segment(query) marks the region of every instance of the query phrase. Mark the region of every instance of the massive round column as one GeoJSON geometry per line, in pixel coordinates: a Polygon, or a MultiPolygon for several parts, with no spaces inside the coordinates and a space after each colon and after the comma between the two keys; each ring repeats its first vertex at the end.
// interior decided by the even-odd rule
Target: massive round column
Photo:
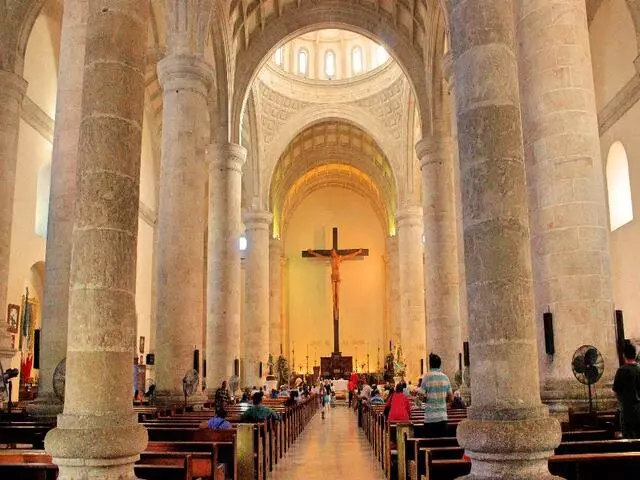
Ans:
{"type": "Polygon", "coordinates": [[[269,228],[272,218],[271,213],[264,211],[246,211],[243,216],[243,221],[247,238],[245,307],[243,340],[244,338],[243,353],[245,378],[243,384],[250,386],[258,386],[264,384],[262,380],[268,373],[267,364],[269,353],[270,327],[269,288],[270,283],[269,266],[269,228]]]}
{"type": "MultiPolygon", "coordinates": [[[[594,344],[603,354],[605,362],[605,378],[612,380],[617,364],[610,270],[610,247],[605,194],[585,2],[580,0],[517,0],[519,70],[529,193],[534,260],[536,318],[539,325],[539,348],[544,349],[542,318],[543,312],[550,311],[554,316],[555,356],[542,358],[541,365],[543,384],[542,396],[554,409],[563,410],[585,397],[584,387],[573,378],[571,362],[574,351],[583,344],[594,344]]],[[[612,395],[605,381],[602,394],[612,395]]]]}
{"type": "Polygon", "coordinates": [[[269,352],[275,361],[284,349],[282,331],[281,311],[282,297],[282,291],[281,287],[282,281],[282,270],[281,266],[283,250],[282,247],[282,241],[278,238],[271,238],[269,241],[269,338],[269,352]]]}
{"type": "Polygon", "coordinates": [[[429,353],[436,353],[442,358],[442,370],[453,380],[458,364],[458,355],[463,347],[460,330],[460,308],[457,235],[455,204],[453,185],[453,161],[450,137],[442,131],[435,131],[432,137],[425,138],[416,144],[416,152],[421,163],[422,179],[422,193],[424,217],[425,282],[427,310],[427,349],[429,353]]]}
{"type": "Polygon", "coordinates": [[[51,180],[47,234],[43,309],[41,325],[40,360],[40,379],[37,399],[26,407],[29,414],[37,416],[52,416],[61,412],[63,404],[53,392],[53,373],[58,363],[66,356],[67,330],[69,295],[69,282],[75,194],[76,166],[81,115],[81,95],[84,69],[83,64],[85,49],[88,0],[67,0],[65,4],[62,27],[60,54],[60,68],[65,74],[59,76],[56,104],[56,113],[51,170],[51,180]]]}
{"type": "Polygon", "coordinates": [[[408,381],[416,382],[421,376],[421,359],[423,363],[423,370],[426,371],[426,327],[424,292],[423,248],[422,243],[423,227],[422,208],[418,206],[403,207],[397,211],[399,284],[400,306],[399,311],[400,317],[401,335],[400,342],[406,366],[406,372],[405,376],[408,381]]]}
{"type": "Polygon", "coordinates": [[[133,363],[136,326],[135,294],[141,138],[144,95],[144,59],[146,51],[148,5],[137,0],[110,2],[90,0],[86,30],[87,34],[82,97],[82,110],[76,178],[76,204],[74,219],[66,371],[65,411],[58,418],[57,427],[47,433],[45,445],[59,469],[59,479],[135,479],[133,465],[148,442],[146,430],[138,422],[132,405],[133,363]]]}
{"type": "Polygon", "coordinates": [[[204,298],[204,248],[206,212],[205,184],[206,170],[203,153],[198,147],[199,131],[207,121],[207,94],[212,82],[211,67],[197,56],[186,54],[171,54],[158,63],[159,79],[163,89],[163,136],[159,194],[156,264],[156,370],[157,400],[161,403],[177,403],[183,401],[183,377],[186,371],[192,369],[194,349],[201,350],[203,341],[202,322],[204,298]]]}
{"type": "MultiPolygon", "coordinates": [[[[388,341],[394,345],[401,341],[401,328],[399,312],[400,293],[399,288],[398,241],[398,236],[389,236],[386,240],[386,285],[388,325],[388,341]]],[[[389,345],[388,343],[383,346],[383,352],[387,352],[389,345]]]]}
{"type": "Polygon", "coordinates": [[[457,432],[458,440],[472,461],[471,479],[539,479],[550,478],[547,460],[560,440],[560,423],[548,416],[548,409],[540,402],[536,339],[533,318],[533,301],[530,244],[516,59],[515,55],[513,9],[512,0],[461,0],[450,2],[457,116],[461,171],[466,277],[468,296],[470,353],[473,376],[471,384],[473,402],[469,410],[469,419],[460,424],[457,432]]]}
{"type": "Polygon", "coordinates": [[[20,114],[21,103],[27,87],[27,82],[21,77],[11,72],[0,70],[0,326],[0,360],[5,360],[5,364],[9,363],[15,352],[11,345],[10,335],[6,332],[7,296],[11,243],[12,221],[14,201],[15,182],[20,114]]]}
{"type": "Polygon", "coordinates": [[[215,143],[209,145],[206,154],[209,167],[209,207],[208,230],[207,321],[206,344],[207,366],[207,392],[212,395],[223,379],[228,379],[234,372],[234,361],[240,357],[240,317],[241,307],[240,284],[241,279],[239,243],[241,224],[241,183],[242,167],[246,159],[247,151],[240,145],[228,143],[215,143]]]}

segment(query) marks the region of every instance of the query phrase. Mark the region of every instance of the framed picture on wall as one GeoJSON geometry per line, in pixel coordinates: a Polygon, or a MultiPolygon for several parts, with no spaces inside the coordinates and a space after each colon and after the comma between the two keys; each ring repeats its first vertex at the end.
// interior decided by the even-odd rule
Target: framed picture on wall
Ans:
{"type": "Polygon", "coordinates": [[[140,336],[139,339],[139,351],[142,355],[144,353],[145,347],[145,338],[144,336],[140,336]]]}
{"type": "Polygon", "coordinates": [[[20,306],[15,304],[9,304],[7,314],[7,330],[12,333],[17,333],[18,329],[20,314],[20,306]]]}

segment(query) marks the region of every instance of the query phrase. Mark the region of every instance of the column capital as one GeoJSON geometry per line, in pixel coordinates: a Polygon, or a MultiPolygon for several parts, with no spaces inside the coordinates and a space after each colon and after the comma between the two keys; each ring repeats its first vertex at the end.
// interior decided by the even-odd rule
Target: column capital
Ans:
{"type": "Polygon", "coordinates": [[[243,146],[233,143],[226,142],[222,143],[211,143],[206,148],[205,157],[211,168],[225,168],[236,171],[241,173],[247,156],[247,151],[243,146]]]}
{"type": "Polygon", "coordinates": [[[422,169],[427,164],[435,160],[439,161],[445,155],[447,155],[451,148],[451,136],[444,133],[437,133],[431,136],[426,137],[418,141],[415,146],[416,153],[422,169]]]}
{"type": "Polygon", "coordinates": [[[248,230],[268,228],[272,221],[273,216],[270,212],[262,210],[253,210],[249,211],[242,212],[242,220],[248,230]]]}
{"type": "Polygon", "coordinates": [[[280,256],[283,247],[281,239],[276,237],[270,237],[270,248],[272,252],[278,251],[280,256]]]}
{"type": "Polygon", "coordinates": [[[12,72],[4,70],[0,70],[0,96],[8,96],[20,102],[21,102],[26,92],[28,84],[24,78],[12,72]]]}
{"type": "Polygon", "coordinates": [[[211,66],[196,55],[184,54],[170,54],[159,61],[157,67],[159,81],[164,91],[173,90],[190,90],[200,94],[206,96],[213,83],[213,74],[211,66]]]}
{"type": "Polygon", "coordinates": [[[404,226],[417,225],[421,225],[423,220],[423,209],[421,206],[413,205],[408,205],[410,206],[405,206],[397,210],[396,214],[396,218],[399,228],[404,226]]]}

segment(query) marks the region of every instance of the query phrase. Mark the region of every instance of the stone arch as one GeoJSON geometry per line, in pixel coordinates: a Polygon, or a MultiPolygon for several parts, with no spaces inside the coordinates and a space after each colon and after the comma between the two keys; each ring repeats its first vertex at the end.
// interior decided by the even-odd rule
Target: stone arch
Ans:
{"type": "Polygon", "coordinates": [[[640,0],[625,0],[630,13],[635,28],[637,45],[640,52],[640,0]]]}
{"type": "Polygon", "coordinates": [[[4,16],[4,20],[0,22],[0,45],[4,51],[0,58],[0,69],[10,71],[18,75],[22,74],[26,49],[32,29],[47,0],[31,0],[33,1],[14,2],[9,6],[0,7],[0,16],[4,16]]]}
{"type": "Polygon", "coordinates": [[[299,111],[278,129],[278,134],[265,149],[262,169],[263,185],[270,185],[274,170],[283,151],[296,136],[313,125],[329,120],[339,120],[357,127],[369,135],[383,152],[391,165],[394,181],[397,182],[398,172],[402,171],[401,158],[392,152],[400,152],[399,148],[388,148],[395,145],[396,141],[388,136],[383,125],[363,108],[351,105],[332,105],[320,104],[299,111]]]}
{"type": "Polygon", "coordinates": [[[285,12],[279,17],[267,24],[260,32],[253,35],[247,48],[237,53],[233,98],[231,106],[231,141],[236,142],[239,134],[240,117],[251,84],[263,64],[275,48],[298,35],[322,28],[341,28],[359,33],[383,44],[405,73],[408,78],[418,100],[418,107],[421,115],[423,130],[428,131],[429,106],[425,64],[420,52],[401,32],[392,20],[363,5],[352,2],[329,1],[320,3],[308,3],[289,13],[285,12]]]}

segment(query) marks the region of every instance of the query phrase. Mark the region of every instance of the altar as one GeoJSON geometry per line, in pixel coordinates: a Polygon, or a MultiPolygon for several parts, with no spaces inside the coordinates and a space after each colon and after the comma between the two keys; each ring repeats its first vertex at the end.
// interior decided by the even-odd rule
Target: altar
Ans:
{"type": "Polygon", "coordinates": [[[342,356],[340,352],[333,352],[330,357],[321,357],[321,374],[324,378],[333,379],[343,379],[349,376],[353,370],[353,360],[351,356],[342,356]]]}

